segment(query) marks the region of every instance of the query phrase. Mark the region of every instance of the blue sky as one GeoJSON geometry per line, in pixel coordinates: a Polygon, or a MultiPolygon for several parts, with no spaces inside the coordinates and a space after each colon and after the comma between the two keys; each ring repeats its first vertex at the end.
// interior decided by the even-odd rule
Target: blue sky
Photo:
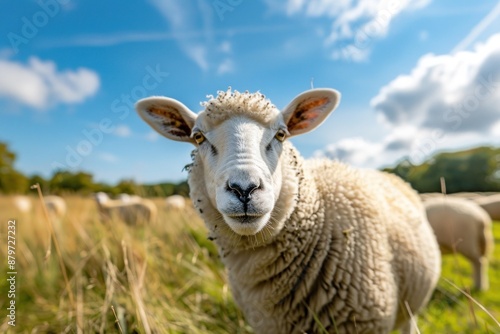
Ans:
{"type": "Polygon", "coordinates": [[[190,144],[170,141],[157,135],[134,113],[133,103],[144,96],[163,95],[176,98],[196,112],[206,96],[231,87],[238,90],[260,91],[281,109],[295,96],[312,87],[332,87],[342,92],[342,102],[335,112],[318,130],[292,140],[305,157],[324,156],[340,159],[360,167],[379,167],[392,165],[405,156],[417,164],[437,150],[500,144],[500,3],[496,1],[428,0],[403,1],[263,0],[158,0],[129,2],[64,0],[17,1],[4,1],[0,24],[0,141],[4,141],[19,155],[15,166],[27,175],[36,173],[49,177],[57,167],[92,172],[97,180],[113,183],[124,178],[132,178],[140,182],[179,181],[188,177],[182,169],[189,160],[190,144]]]}

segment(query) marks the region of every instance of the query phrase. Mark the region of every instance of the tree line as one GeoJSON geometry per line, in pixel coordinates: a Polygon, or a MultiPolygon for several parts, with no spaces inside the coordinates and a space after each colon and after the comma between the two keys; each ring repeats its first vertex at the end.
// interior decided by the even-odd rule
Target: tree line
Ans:
{"type": "Polygon", "coordinates": [[[39,175],[34,175],[28,176],[16,170],[14,165],[17,155],[11,151],[6,143],[0,142],[0,193],[7,194],[25,194],[30,192],[30,186],[38,183],[44,192],[54,194],[67,194],[72,193],[89,194],[101,191],[114,195],[122,193],[133,194],[148,197],[162,197],[177,194],[188,196],[189,192],[189,188],[186,181],[178,183],[140,184],[130,179],[124,179],[113,185],[94,181],[92,174],[82,171],[59,170],[54,172],[50,178],[45,178],[39,175]]]}
{"type": "Polygon", "coordinates": [[[441,187],[440,178],[443,177],[445,181],[447,193],[466,192],[500,192],[500,148],[482,146],[480,147],[452,152],[447,152],[437,153],[419,165],[413,165],[408,159],[404,159],[394,167],[390,168],[386,168],[383,170],[396,174],[411,184],[413,188],[422,193],[429,192],[441,192],[441,187]]]}
{"type": "MultiPolygon", "coordinates": [[[[466,192],[500,192],[500,148],[483,146],[475,148],[453,152],[444,152],[435,154],[421,164],[417,165],[412,164],[409,159],[404,159],[395,166],[383,170],[396,174],[411,184],[413,188],[420,192],[441,192],[440,178],[445,177],[447,193],[466,192]]],[[[31,185],[38,183],[45,192],[55,194],[77,193],[86,194],[101,191],[115,195],[121,193],[135,194],[148,197],[167,196],[174,194],[188,196],[189,188],[186,181],[178,183],[140,184],[130,179],[121,180],[116,185],[111,185],[94,181],[92,174],[82,171],[75,172],[66,170],[55,171],[50,178],[46,179],[39,175],[26,176],[14,168],[16,154],[9,149],[6,143],[0,142],[0,192],[5,194],[18,193],[28,193],[31,185]]]]}

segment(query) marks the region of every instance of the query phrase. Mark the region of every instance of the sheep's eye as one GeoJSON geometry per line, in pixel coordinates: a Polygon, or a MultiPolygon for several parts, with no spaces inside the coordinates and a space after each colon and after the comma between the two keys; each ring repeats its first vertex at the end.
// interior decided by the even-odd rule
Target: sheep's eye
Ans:
{"type": "Polygon", "coordinates": [[[199,132],[196,132],[193,136],[194,139],[197,144],[201,144],[204,140],[205,142],[205,138],[203,134],[199,132]]]}
{"type": "Polygon", "coordinates": [[[283,130],[281,129],[276,133],[275,138],[281,142],[283,142],[285,140],[286,136],[286,132],[283,130]]]}

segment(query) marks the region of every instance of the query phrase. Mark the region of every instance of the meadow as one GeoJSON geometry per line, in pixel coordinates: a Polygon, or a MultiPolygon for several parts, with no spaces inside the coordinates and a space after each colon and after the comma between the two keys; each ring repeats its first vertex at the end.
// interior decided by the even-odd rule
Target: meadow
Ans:
{"type": "MultiPolygon", "coordinates": [[[[36,204],[31,213],[21,214],[14,209],[11,196],[0,196],[1,279],[0,284],[0,332],[5,333],[253,333],[232,299],[225,271],[218,257],[215,245],[207,239],[205,227],[200,219],[189,206],[184,212],[169,211],[164,208],[162,199],[154,199],[159,209],[159,221],[145,226],[128,226],[118,221],[102,224],[93,199],[77,196],[65,196],[69,213],[60,221],[47,221],[38,198],[31,197],[36,204]],[[15,269],[16,273],[16,327],[8,325],[8,311],[7,252],[7,221],[16,219],[15,269]],[[55,236],[51,239],[51,226],[55,236]]],[[[470,292],[468,288],[472,282],[470,265],[459,256],[444,256],[442,277],[429,305],[418,319],[420,333],[500,333],[500,221],[494,224],[495,248],[490,265],[490,290],[483,292],[470,292]]]]}

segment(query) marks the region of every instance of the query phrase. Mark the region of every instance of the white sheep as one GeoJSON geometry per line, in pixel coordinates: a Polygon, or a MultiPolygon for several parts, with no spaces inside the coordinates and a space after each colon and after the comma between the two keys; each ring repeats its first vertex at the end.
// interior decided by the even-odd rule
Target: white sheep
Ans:
{"type": "Polygon", "coordinates": [[[23,195],[16,195],[12,197],[12,198],[14,206],[18,211],[24,214],[25,214],[30,212],[32,208],[32,203],[30,197],[23,195]]]}
{"type": "Polygon", "coordinates": [[[96,202],[100,213],[104,220],[109,220],[115,218],[115,217],[130,225],[134,225],[146,222],[152,222],[156,221],[157,211],[156,205],[150,200],[141,198],[139,201],[134,200],[127,203],[120,200],[111,200],[106,193],[100,192],[95,195],[96,202]]]}
{"type": "Polygon", "coordinates": [[[118,200],[122,201],[124,203],[128,203],[137,202],[141,201],[141,197],[136,195],[131,195],[126,193],[122,193],[118,195],[118,200]]]}
{"type": "MultiPolygon", "coordinates": [[[[48,213],[51,217],[59,219],[63,217],[66,213],[67,209],[65,200],[58,196],[53,195],[49,195],[43,197],[46,208],[48,213]]],[[[14,195],[13,200],[14,206],[22,213],[26,214],[32,212],[33,204],[32,200],[29,196],[21,195],[14,195]]]]}
{"type": "Polygon", "coordinates": [[[457,192],[459,193],[454,193],[446,195],[448,196],[466,199],[469,200],[473,200],[484,197],[484,195],[480,193],[470,192],[457,192]]]}
{"type": "Polygon", "coordinates": [[[461,254],[465,257],[472,263],[473,269],[474,287],[478,290],[487,290],[489,286],[488,275],[488,256],[490,255],[494,245],[491,220],[487,212],[474,202],[466,199],[441,196],[427,200],[424,204],[429,222],[433,229],[440,247],[442,254],[450,254],[457,253],[461,254]]]}
{"type": "Polygon", "coordinates": [[[186,203],[186,202],[183,196],[179,195],[172,195],[165,198],[165,206],[167,210],[181,211],[185,209],[186,203]]]}
{"type": "Polygon", "coordinates": [[[484,209],[490,216],[492,220],[500,221],[500,194],[494,194],[496,195],[484,196],[480,198],[475,198],[474,201],[484,209]]]}
{"type": "Polygon", "coordinates": [[[315,89],[300,94],[281,112],[260,93],[241,93],[229,90],[204,103],[205,110],[197,115],[181,103],[170,98],[154,97],[144,99],[135,104],[139,115],[153,128],[165,137],[194,144],[197,148],[193,153],[193,163],[188,168],[191,199],[201,215],[228,271],[229,280],[235,300],[243,311],[247,320],[257,333],[314,333],[322,328],[335,333],[387,333],[398,328],[408,334],[414,330],[408,313],[416,314],[425,306],[438,280],[440,272],[440,251],[418,195],[398,177],[380,172],[358,170],[326,159],[309,161],[303,159],[287,138],[310,131],[322,123],[338,103],[340,96],[334,89],[315,89]]]}
{"type": "Polygon", "coordinates": [[[65,200],[62,197],[54,195],[47,195],[49,196],[44,196],[44,203],[46,207],[48,214],[52,217],[57,219],[61,219],[66,213],[67,209],[65,200]]]}

